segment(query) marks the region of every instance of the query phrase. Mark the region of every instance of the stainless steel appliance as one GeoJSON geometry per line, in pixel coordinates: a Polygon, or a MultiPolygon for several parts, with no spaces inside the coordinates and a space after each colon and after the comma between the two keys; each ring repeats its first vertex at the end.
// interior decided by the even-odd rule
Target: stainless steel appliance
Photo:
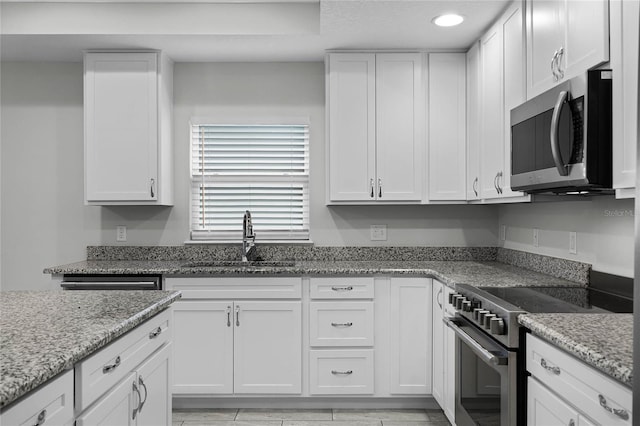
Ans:
{"type": "MultiPolygon", "coordinates": [[[[526,424],[526,380],[524,360],[523,335],[525,331],[517,322],[517,317],[522,313],[563,312],[596,312],[621,311],[626,309],[616,301],[630,297],[629,291],[633,286],[632,279],[621,279],[619,288],[625,288],[622,299],[611,293],[605,297],[586,288],[574,288],[540,287],[536,288],[514,287],[476,287],[462,284],[456,286],[456,292],[451,294],[449,302],[456,312],[455,317],[444,320],[456,335],[456,399],[455,416],[457,426],[477,425],[508,426],[526,424]],[[596,305],[601,302],[608,303],[608,311],[596,305]]],[[[608,274],[592,275],[592,279],[601,283],[600,288],[610,288],[604,283],[613,280],[608,274]]]]}
{"type": "Polygon", "coordinates": [[[594,70],[567,81],[511,110],[511,189],[532,193],[547,192],[564,193],[589,191],[593,192],[612,191],[612,70],[594,70]]]}
{"type": "Polygon", "coordinates": [[[66,290],[162,290],[162,275],[137,275],[93,274],[89,275],[79,274],[65,274],[61,283],[61,287],[66,290]]]}

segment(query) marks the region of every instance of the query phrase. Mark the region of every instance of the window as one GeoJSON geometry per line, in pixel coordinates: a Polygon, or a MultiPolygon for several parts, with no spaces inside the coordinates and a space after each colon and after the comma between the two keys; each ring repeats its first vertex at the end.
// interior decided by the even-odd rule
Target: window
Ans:
{"type": "Polygon", "coordinates": [[[309,129],[307,124],[191,124],[191,240],[228,240],[237,241],[242,238],[242,219],[246,210],[251,211],[253,225],[257,240],[309,240],[309,129]]]}

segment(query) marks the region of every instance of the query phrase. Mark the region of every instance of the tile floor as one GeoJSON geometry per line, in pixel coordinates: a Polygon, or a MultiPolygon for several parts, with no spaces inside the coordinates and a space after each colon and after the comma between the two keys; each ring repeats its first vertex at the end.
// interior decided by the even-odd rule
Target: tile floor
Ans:
{"type": "Polygon", "coordinates": [[[302,410],[292,409],[213,409],[209,410],[173,410],[173,426],[201,426],[205,425],[218,426],[451,426],[441,410],[406,410],[392,409],[370,410],[322,409],[306,409],[302,410]]]}

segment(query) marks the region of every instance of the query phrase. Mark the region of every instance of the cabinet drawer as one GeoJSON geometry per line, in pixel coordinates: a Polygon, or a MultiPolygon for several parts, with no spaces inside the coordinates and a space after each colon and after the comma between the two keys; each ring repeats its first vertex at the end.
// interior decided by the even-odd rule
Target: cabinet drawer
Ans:
{"type": "Polygon", "coordinates": [[[632,424],[632,393],[630,389],[569,354],[528,333],[526,344],[527,370],[542,383],[547,386],[584,414],[601,424],[611,426],[632,424]],[[602,406],[606,405],[614,410],[624,410],[629,415],[626,420],[619,416],[612,413],[602,406]]]}
{"type": "Polygon", "coordinates": [[[367,350],[310,350],[310,394],[374,394],[374,368],[373,349],[367,350]]]}
{"type": "Polygon", "coordinates": [[[76,364],[75,369],[75,391],[76,411],[82,411],[123,378],[156,350],[171,339],[170,318],[170,309],[165,311],[148,320],[87,358],[76,364]]]}
{"type": "Polygon", "coordinates": [[[310,278],[310,297],[313,299],[372,299],[374,296],[374,277],[369,277],[337,278],[310,278]]]}
{"type": "Polygon", "coordinates": [[[182,291],[182,299],[229,299],[233,300],[242,299],[300,299],[302,295],[302,277],[263,277],[259,278],[199,277],[190,278],[182,277],[167,278],[165,282],[168,289],[182,291]]]}
{"type": "Polygon", "coordinates": [[[0,424],[16,426],[41,424],[62,425],[72,425],[74,418],[73,396],[74,392],[73,377],[73,371],[71,370],[62,373],[50,381],[36,389],[19,401],[5,409],[0,416],[0,424]]]}
{"type": "Polygon", "coordinates": [[[310,302],[310,346],[373,346],[374,338],[374,311],[373,302],[310,302]]]}

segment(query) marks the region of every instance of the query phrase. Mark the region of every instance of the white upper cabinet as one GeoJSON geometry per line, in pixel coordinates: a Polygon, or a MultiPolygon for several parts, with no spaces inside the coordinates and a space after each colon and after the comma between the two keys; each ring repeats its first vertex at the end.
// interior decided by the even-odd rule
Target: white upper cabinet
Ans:
{"type": "Polygon", "coordinates": [[[611,0],[610,4],[611,36],[611,58],[610,65],[614,73],[612,98],[613,118],[612,136],[613,140],[613,185],[619,198],[635,197],[636,163],[636,155],[638,135],[638,88],[640,24],[640,3],[636,0],[611,0]]]}
{"type": "Polygon", "coordinates": [[[549,89],[559,82],[576,76],[609,59],[609,0],[527,0],[527,97],[531,98],[549,89]]]}
{"type": "Polygon", "coordinates": [[[466,54],[467,82],[467,112],[466,131],[467,144],[466,148],[467,162],[467,182],[466,184],[467,200],[471,201],[480,199],[480,143],[481,139],[480,134],[480,115],[481,107],[480,103],[481,95],[481,78],[480,42],[475,42],[466,54]]]}
{"type": "Polygon", "coordinates": [[[333,53],[328,55],[328,178],[328,202],[420,202],[422,198],[422,155],[424,115],[422,81],[422,55],[418,53],[333,53]]]}
{"type": "Polygon", "coordinates": [[[429,155],[428,170],[429,200],[466,200],[466,194],[466,82],[466,58],[464,53],[433,53],[428,56],[429,67],[428,124],[429,155]]]}
{"type": "Polygon", "coordinates": [[[156,52],[91,52],[85,54],[84,90],[85,150],[85,200],[87,204],[98,205],[172,205],[172,195],[171,154],[170,150],[172,98],[172,64],[170,60],[156,52]]]}

